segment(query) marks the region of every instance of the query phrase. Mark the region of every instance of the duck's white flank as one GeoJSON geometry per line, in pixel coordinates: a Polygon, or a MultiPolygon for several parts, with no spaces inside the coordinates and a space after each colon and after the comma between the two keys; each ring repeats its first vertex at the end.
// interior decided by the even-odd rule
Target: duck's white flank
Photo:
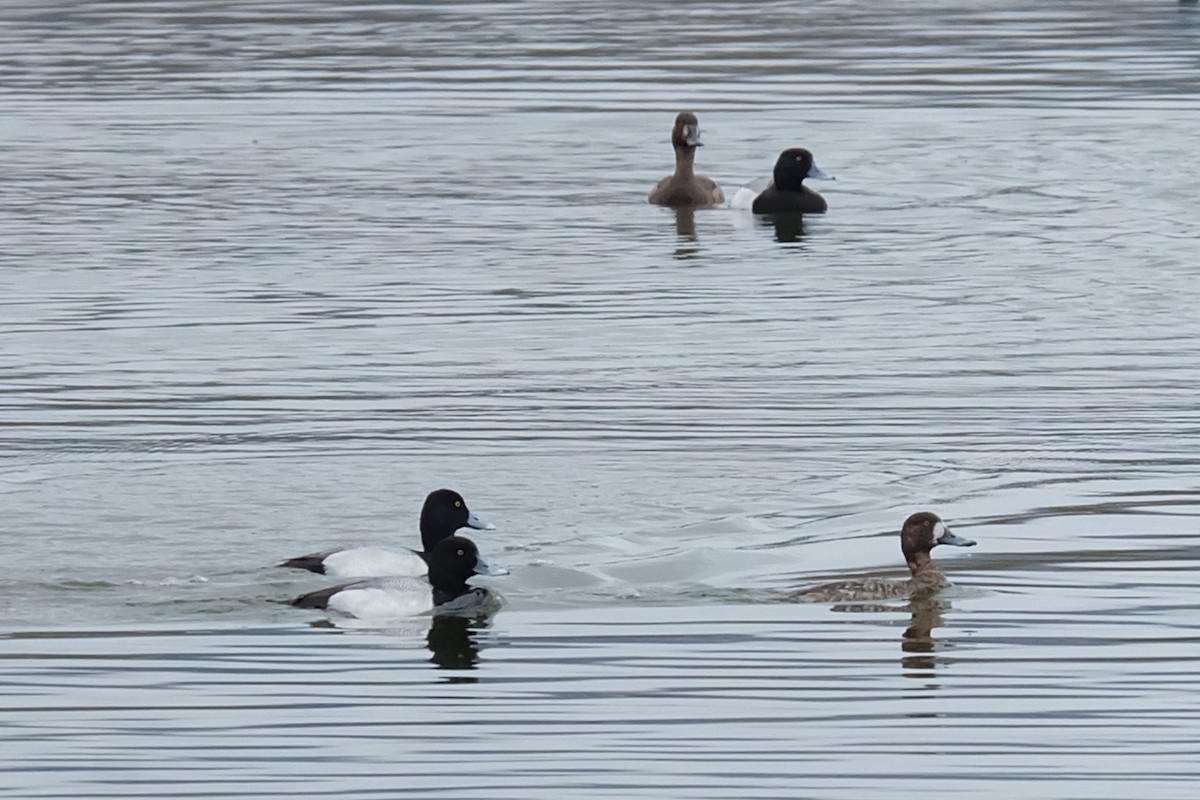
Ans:
{"type": "Polygon", "coordinates": [[[396,550],[374,547],[364,547],[337,551],[323,560],[324,574],[336,578],[403,576],[421,576],[427,573],[427,563],[416,553],[410,550],[396,550]]]}

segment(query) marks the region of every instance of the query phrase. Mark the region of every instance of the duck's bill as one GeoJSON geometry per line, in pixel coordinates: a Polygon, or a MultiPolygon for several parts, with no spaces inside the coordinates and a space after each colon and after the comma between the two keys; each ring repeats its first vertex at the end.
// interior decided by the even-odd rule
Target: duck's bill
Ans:
{"type": "Polygon", "coordinates": [[[470,528],[478,530],[495,530],[495,526],[489,523],[486,523],[473,513],[469,513],[466,524],[470,528]]]}
{"type": "Polygon", "coordinates": [[[814,162],[805,177],[809,178],[830,180],[834,180],[835,178],[826,173],[817,166],[814,162]]]}
{"type": "Polygon", "coordinates": [[[685,125],[683,129],[684,140],[687,145],[696,147],[704,145],[700,138],[700,131],[698,126],[685,125]]]}
{"type": "Polygon", "coordinates": [[[951,532],[948,528],[944,528],[942,533],[937,539],[937,543],[947,545],[968,547],[976,545],[976,541],[963,537],[961,537],[951,532]]]}
{"type": "Polygon", "coordinates": [[[482,555],[478,555],[474,571],[476,575],[499,576],[510,574],[508,570],[500,567],[491,567],[482,555]]]}

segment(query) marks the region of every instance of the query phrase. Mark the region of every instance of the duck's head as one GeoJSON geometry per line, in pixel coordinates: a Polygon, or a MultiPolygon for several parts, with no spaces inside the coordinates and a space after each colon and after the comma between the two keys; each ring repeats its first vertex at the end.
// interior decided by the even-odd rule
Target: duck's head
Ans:
{"type": "Polygon", "coordinates": [[[813,155],[810,151],[804,148],[792,148],[782,152],[774,167],[773,178],[776,189],[780,191],[799,191],[805,178],[829,179],[828,175],[821,170],[815,163],[813,155]]]}
{"type": "Polygon", "coordinates": [[[910,565],[923,556],[927,557],[930,551],[937,545],[948,545],[968,547],[976,545],[976,541],[955,535],[937,515],[931,512],[918,512],[905,519],[901,532],[901,541],[902,551],[910,565]]]}
{"type": "Polygon", "coordinates": [[[481,530],[493,530],[495,526],[483,521],[469,510],[464,499],[458,492],[448,489],[440,489],[432,492],[427,496],[421,511],[420,526],[424,550],[429,553],[435,544],[442,539],[451,536],[458,530],[465,527],[481,530]]]}
{"type": "Polygon", "coordinates": [[[698,120],[695,114],[691,112],[680,112],[676,118],[672,134],[672,145],[677,150],[691,150],[702,145],[698,120]]]}
{"type": "Polygon", "coordinates": [[[471,576],[501,574],[502,570],[493,570],[480,554],[476,545],[466,537],[452,536],[438,542],[428,557],[429,567],[429,581],[435,588],[448,589],[463,585],[471,576]]]}

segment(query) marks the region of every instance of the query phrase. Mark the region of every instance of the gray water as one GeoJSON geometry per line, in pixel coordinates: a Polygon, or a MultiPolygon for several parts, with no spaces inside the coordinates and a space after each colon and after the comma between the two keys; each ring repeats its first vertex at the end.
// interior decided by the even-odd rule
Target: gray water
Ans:
{"type": "Polygon", "coordinates": [[[7,3],[0,12],[0,613],[0,786],[6,797],[888,798],[893,797],[1194,798],[1200,772],[1200,638],[1195,610],[1200,558],[1200,378],[1196,128],[1200,118],[1200,10],[1171,2],[950,4],[318,3],[7,3]],[[487,581],[506,601],[491,621],[363,625],[277,603],[329,581],[271,568],[277,560],[335,544],[413,544],[420,500],[438,486],[455,487],[497,531],[472,536],[511,576],[487,581]],[[733,192],[767,175],[780,149],[804,144],[836,180],[819,184],[830,213],[779,226],[730,207],[680,214],[645,204],[647,191],[671,169],[669,126],[682,108],[698,112],[706,140],[697,167],[733,192]],[[918,509],[932,509],[979,546],[937,555],[955,585],[932,602],[836,606],[788,602],[789,591],[833,578],[903,573],[895,530],[918,509]]]}

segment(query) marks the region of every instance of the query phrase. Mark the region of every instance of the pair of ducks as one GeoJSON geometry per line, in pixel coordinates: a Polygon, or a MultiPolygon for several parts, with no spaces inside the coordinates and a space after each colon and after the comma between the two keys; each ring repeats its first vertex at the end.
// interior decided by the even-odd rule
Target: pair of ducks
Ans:
{"type": "MultiPolygon", "coordinates": [[[[494,530],[470,511],[461,495],[446,488],[429,493],[422,508],[420,523],[423,551],[393,551],[376,548],[333,549],[289,559],[278,566],[303,569],[335,577],[355,577],[360,579],[306,594],[290,601],[296,607],[333,610],[359,618],[397,618],[426,613],[471,613],[487,601],[487,590],[466,584],[473,575],[497,575],[505,573],[489,566],[471,540],[455,534],[461,529],[494,530]],[[416,578],[427,572],[427,582],[416,578]]],[[[973,546],[976,542],[954,534],[936,514],[920,511],[907,518],[900,532],[901,548],[912,576],[907,580],[872,578],[826,584],[791,594],[792,599],[810,602],[849,602],[903,598],[944,588],[948,582],[929,554],[936,545],[973,546]]]]}
{"type": "Polygon", "coordinates": [[[439,489],[429,494],[423,504],[420,520],[422,550],[388,550],[380,548],[337,548],[288,559],[277,566],[302,569],[333,577],[358,579],[306,594],[290,601],[296,607],[333,610],[358,618],[393,619],[428,613],[462,613],[472,616],[486,605],[490,596],[484,588],[470,586],[466,581],[475,575],[503,575],[506,571],[489,566],[471,539],[456,535],[459,529],[493,530],[494,526],[484,522],[469,510],[463,497],[453,490],[439,489]]]}
{"type": "MultiPolygon", "coordinates": [[[[675,172],[658,183],[648,198],[651,204],[680,208],[707,207],[724,203],[725,197],[721,189],[711,178],[694,174],[695,149],[702,145],[697,116],[691,112],[680,112],[676,118],[671,138],[676,160],[675,172]]],[[[756,214],[825,213],[828,205],[822,196],[802,184],[806,178],[829,178],[815,163],[813,154],[805,148],[790,148],[781,154],[774,166],[772,183],[752,200],[751,211],[756,214]]]]}

